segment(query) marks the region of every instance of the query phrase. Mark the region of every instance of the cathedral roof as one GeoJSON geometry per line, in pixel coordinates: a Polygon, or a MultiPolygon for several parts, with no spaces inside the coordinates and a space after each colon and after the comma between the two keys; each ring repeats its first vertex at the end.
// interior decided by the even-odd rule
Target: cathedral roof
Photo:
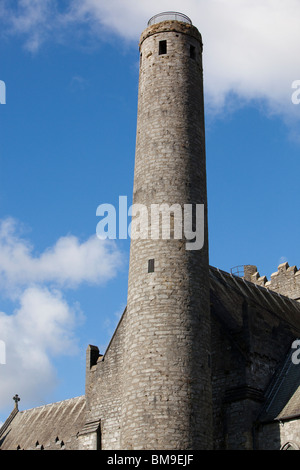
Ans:
{"type": "Polygon", "coordinates": [[[266,394],[266,401],[259,417],[259,422],[268,422],[276,420],[282,421],[289,419],[294,419],[300,417],[300,368],[297,350],[291,348],[285,359],[284,363],[280,365],[276,374],[275,374],[266,394]],[[297,362],[292,358],[295,353],[297,362]]]}
{"type": "Polygon", "coordinates": [[[226,320],[227,325],[240,319],[240,311],[239,306],[244,301],[271,314],[290,325],[295,330],[299,331],[300,337],[300,302],[258,285],[244,279],[244,278],[233,275],[214,267],[210,267],[210,287],[211,303],[215,305],[223,306],[222,312],[223,320],[226,320]],[[224,319],[225,312],[230,313],[224,319]]]}
{"type": "MultiPolygon", "coordinates": [[[[242,278],[211,267],[210,272],[210,282],[211,312],[236,348],[249,366],[249,372],[246,379],[242,378],[251,387],[244,387],[244,398],[250,397],[262,402],[262,407],[258,417],[258,422],[269,422],[300,417],[300,366],[298,354],[300,343],[294,343],[300,336],[300,302],[248,281],[242,278]],[[264,364],[267,358],[271,369],[274,363],[274,372],[269,380],[267,369],[259,373],[260,364],[264,364]],[[264,387],[264,376],[266,380],[264,387]]],[[[235,387],[228,394],[232,400],[241,398],[241,387],[235,387]]]]}
{"type": "Polygon", "coordinates": [[[85,396],[78,397],[23,411],[19,411],[15,408],[0,430],[0,446],[1,450],[20,450],[24,449],[29,450],[58,450],[63,449],[72,450],[77,448],[77,436],[79,432],[83,427],[85,422],[85,396]]]}

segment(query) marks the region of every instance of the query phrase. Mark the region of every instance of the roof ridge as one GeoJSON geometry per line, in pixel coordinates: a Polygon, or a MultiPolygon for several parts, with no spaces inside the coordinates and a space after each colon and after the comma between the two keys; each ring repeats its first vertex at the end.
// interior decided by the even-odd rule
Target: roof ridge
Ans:
{"type": "Polygon", "coordinates": [[[35,407],[29,408],[18,412],[23,413],[38,409],[45,407],[49,407],[55,405],[65,402],[75,400],[81,398],[85,398],[85,395],[80,395],[80,396],[69,398],[62,400],[57,401],[52,403],[49,403],[35,407]]]}
{"type": "Polygon", "coordinates": [[[16,415],[17,415],[19,411],[17,407],[15,407],[6,420],[0,429],[0,438],[9,426],[13,420],[16,415]]]}
{"type": "Polygon", "coordinates": [[[236,283],[245,284],[250,290],[254,292],[254,288],[268,295],[275,300],[276,297],[281,299],[281,300],[291,304],[298,310],[300,309],[300,302],[288,296],[278,292],[272,290],[258,284],[253,283],[253,282],[232,274],[228,272],[218,268],[211,265],[210,264],[209,269],[212,273],[214,271],[218,273],[222,276],[224,275],[236,281],[236,283]]]}

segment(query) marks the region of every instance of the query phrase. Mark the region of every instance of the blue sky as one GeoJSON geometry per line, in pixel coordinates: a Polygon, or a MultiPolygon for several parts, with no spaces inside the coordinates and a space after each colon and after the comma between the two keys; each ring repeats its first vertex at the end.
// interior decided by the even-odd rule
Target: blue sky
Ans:
{"type": "Polygon", "coordinates": [[[97,344],[103,353],[126,304],[129,240],[101,241],[96,238],[96,208],[103,203],[118,205],[118,196],[127,195],[129,204],[132,198],[138,82],[138,39],[149,18],[160,11],[175,10],[187,14],[202,33],[204,45],[204,69],[210,258],[211,264],[227,271],[239,264],[256,264],[261,275],[270,276],[281,262],[288,261],[290,265],[300,265],[299,242],[300,216],[297,207],[299,200],[300,107],[291,102],[292,82],[300,78],[298,53],[300,0],[287,0],[284,5],[274,0],[237,2],[228,0],[225,7],[221,0],[149,1],[114,0],[108,3],[101,0],[40,1],[24,0],[9,2],[4,0],[0,7],[0,79],[6,83],[6,105],[0,105],[0,339],[6,343],[6,364],[0,364],[0,422],[5,420],[13,405],[12,398],[16,392],[21,396],[20,410],[84,394],[85,380],[85,351],[88,344],[97,344]]]}

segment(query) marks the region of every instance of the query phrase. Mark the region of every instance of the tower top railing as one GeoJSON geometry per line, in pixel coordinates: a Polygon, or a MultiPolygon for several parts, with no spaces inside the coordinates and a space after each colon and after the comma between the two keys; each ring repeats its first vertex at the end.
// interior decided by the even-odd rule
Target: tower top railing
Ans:
{"type": "Polygon", "coordinates": [[[148,26],[164,21],[179,21],[187,23],[192,25],[192,22],[190,18],[182,13],[169,11],[170,12],[164,12],[153,16],[148,22],[148,26]]]}

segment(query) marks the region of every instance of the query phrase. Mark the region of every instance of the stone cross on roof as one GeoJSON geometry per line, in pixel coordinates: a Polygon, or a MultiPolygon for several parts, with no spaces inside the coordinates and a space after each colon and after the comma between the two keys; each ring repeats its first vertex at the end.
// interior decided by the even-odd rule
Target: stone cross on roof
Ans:
{"type": "Polygon", "coordinates": [[[19,409],[18,408],[18,403],[20,400],[19,396],[18,395],[17,393],[13,398],[13,399],[15,402],[15,408],[19,409]]]}

